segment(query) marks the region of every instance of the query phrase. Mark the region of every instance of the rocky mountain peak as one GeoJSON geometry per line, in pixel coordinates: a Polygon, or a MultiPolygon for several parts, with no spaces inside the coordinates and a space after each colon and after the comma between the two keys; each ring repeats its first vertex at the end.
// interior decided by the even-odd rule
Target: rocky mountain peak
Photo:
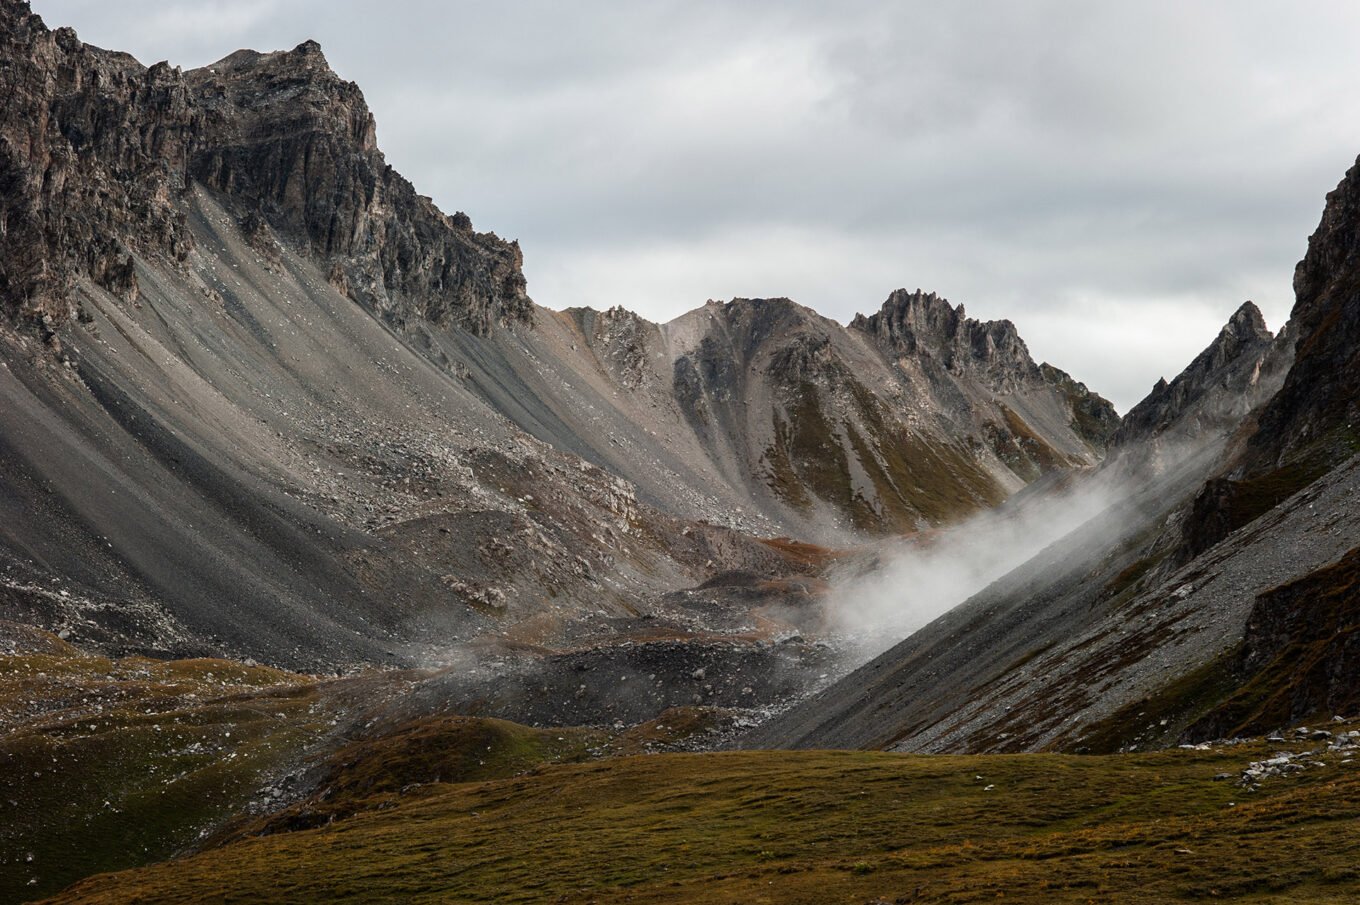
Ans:
{"type": "Polygon", "coordinates": [[[720,310],[723,318],[729,323],[770,322],[787,319],[800,320],[817,319],[821,318],[816,312],[786,297],[751,298],[745,297],[735,297],[720,304],[720,310]]]}
{"type": "Polygon", "coordinates": [[[1273,341],[1274,335],[1267,327],[1260,310],[1252,301],[1248,300],[1239,307],[1221,329],[1215,339],[1187,368],[1183,376],[1214,371],[1230,363],[1246,352],[1273,341]]]}
{"type": "Polygon", "coordinates": [[[532,317],[518,245],[474,230],[466,215],[446,216],[388,165],[377,145],[375,121],[358,86],[333,72],[316,41],[305,41],[291,51],[270,53],[241,51],[185,76],[206,116],[203,135],[190,172],[201,183],[256,206],[275,229],[305,240],[315,252],[332,260],[333,279],[355,298],[399,324],[410,318],[453,324],[484,334],[494,325],[532,317]]]}
{"type": "Polygon", "coordinates": [[[1272,332],[1268,329],[1263,315],[1253,301],[1247,300],[1236,311],[1222,330],[1220,335],[1229,334],[1241,340],[1255,339],[1268,341],[1273,338],[1272,332]]]}
{"type": "Polygon", "coordinates": [[[965,317],[963,306],[954,307],[945,299],[932,292],[922,292],[919,288],[912,293],[900,288],[893,291],[877,313],[867,317],[859,313],[850,324],[853,329],[860,329],[910,354],[923,347],[928,351],[937,352],[948,346],[957,333],[960,321],[965,317]]]}
{"type": "Polygon", "coordinates": [[[221,195],[244,220],[255,218],[319,257],[336,286],[398,325],[414,319],[455,325],[476,333],[532,317],[518,244],[474,231],[466,215],[446,216],[387,164],[377,146],[375,121],[358,87],[335,74],[314,40],[283,52],[238,51],[212,65],[185,73],[165,62],[146,68],[130,56],[84,45],[69,28],[49,31],[23,0],[0,0],[0,91],[8,100],[0,116],[0,256],[8,263],[0,280],[0,313],[38,321],[48,330],[71,316],[70,289],[77,280],[88,279],[119,295],[135,295],[136,257],[183,261],[194,246],[185,222],[185,198],[196,182],[221,195]]]}
{"type": "Polygon", "coordinates": [[[75,279],[87,278],[120,296],[136,294],[133,253],[156,254],[181,261],[193,246],[175,198],[182,194],[193,114],[182,76],[165,64],[147,69],[130,56],[85,46],[69,27],[50,31],[22,0],[0,1],[0,94],[6,101],[0,112],[0,261],[0,317],[39,324],[47,339],[73,312],[68,293],[75,279]]]}
{"type": "Polygon", "coordinates": [[[260,126],[259,117],[280,118],[284,127],[334,132],[358,145],[360,152],[377,152],[375,121],[357,84],[341,79],[331,68],[316,41],[307,40],[290,51],[266,53],[242,49],[217,62],[186,73],[186,80],[198,94],[204,108],[221,118],[223,124],[235,125],[238,139],[242,129],[260,126]],[[242,111],[250,111],[251,117],[239,116],[242,111]]]}
{"type": "Polygon", "coordinates": [[[1171,383],[1160,377],[1148,395],[1128,412],[1112,439],[1112,446],[1123,447],[1161,435],[1177,424],[1185,424],[1186,429],[1196,433],[1234,426],[1277,385],[1269,376],[1283,370],[1267,360],[1276,349],[1275,337],[1267,327],[1259,308],[1252,301],[1245,301],[1231,316],[1211,343],[1171,383]]]}
{"type": "Polygon", "coordinates": [[[1008,320],[982,322],[968,317],[962,304],[955,306],[934,293],[898,289],[891,294],[878,312],[867,317],[858,314],[849,327],[867,333],[891,356],[928,359],[954,374],[968,373],[980,378],[996,392],[1011,393],[1023,382],[1041,380],[1041,374],[1013,323],[1008,320]]]}

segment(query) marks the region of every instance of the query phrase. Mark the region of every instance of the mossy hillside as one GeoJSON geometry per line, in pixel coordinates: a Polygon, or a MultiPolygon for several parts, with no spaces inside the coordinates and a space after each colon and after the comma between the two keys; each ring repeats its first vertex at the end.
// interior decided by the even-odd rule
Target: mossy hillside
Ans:
{"type": "Polygon", "coordinates": [[[576,728],[537,729],[501,720],[475,717],[441,716],[412,721],[380,734],[346,744],[324,758],[318,769],[317,792],[304,800],[275,813],[237,823],[220,837],[225,840],[322,826],[364,811],[391,807],[403,796],[413,797],[441,785],[511,777],[549,763],[585,761],[606,752],[611,739],[602,731],[576,728]]]}
{"type": "Polygon", "coordinates": [[[133,866],[168,857],[197,840],[201,833],[242,810],[270,777],[298,756],[325,728],[314,681],[275,670],[215,660],[158,661],[141,658],[113,660],[70,653],[0,657],[0,801],[7,815],[0,823],[0,901],[19,901],[54,891],[90,873],[133,866]]]}
{"type": "Polygon", "coordinates": [[[551,765],[676,750],[714,732],[731,728],[732,716],[719,708],[689,706],[666,709],[659,717],[617,733],[582,727],[533,728],[502,720],[480,717],[442,716],[419,719],[345,745],[323,758],[313,782],[316,791],[301,802],[261,817],[237,821],[213,839],[218,844],[251,836],[318,827],[367,811],[385,809],[411,797],[438,791],[447,785],[510,778],[551,765]]]}
{"type": "Polygon", "coordinates": [[[789,423],[776,409],[772,414],[774,441],[764,454],[762,460],[767,470],[766,481],[771,490],[780,498],[799,512],[810,511],[812,500],[803,484],[798,472],[794,467],[791,450],[794,444],[794,437],[789,423]]]}
{"type": "Polygon", "coordinates": [[[739,752],[639,757],[547,768],[511,779],[443,788],[318,829],[255,838],[143,870],[89,879],[53,901],[94,903],[227,901],[819,903],[915,902],[1162,902],[1196,900],[1345,902],[1360,895],[1349,828],[1360,814],[1360,775],[1352,764],[1337,763],[1266,781],[1257,793],[1214,778],[1272,753],[1260,742],[1212,749],[1101,757],[1047,755],[927,756],[856,752],[739,752]]]}
{"type": "Polygon", "coordinates": [[[944,443],[932,443],[890,425],[881,410],[882,403],[849,376],[842,376],[840,384],[854,401],[854,417],[831,422],[824,412],[845,410],[843,405],[826,406],[817,386],[809,382],[801,384],[783,413],[773,412],[774,440],[763,456],[770,488],[795,509],[807,511],[814,496],[845,512],[853,528],[872,533],[911,532],[926,524],[935,525],[953,522],[1004,499],[1005,491],[965,452],[944,443]],[[868,500],[854,485],[848,453],[852,453],[873,488],[874,500],[868,500]]]}
{"type": "Polygon", "coordinates": [[[896,497],[909,509],[921,514],[930,524],[939,525],[957,521],[977,511],[1000,503],[1008,494],[972,457],[957,447],[942,443],[929,443],[910,433],[892,428],[884,416],[880,402],[858,383],[851,383],[850,388],[877,456],[867,448],[860,456],[877,464],[868,470],[881,499],[896,497]]]}

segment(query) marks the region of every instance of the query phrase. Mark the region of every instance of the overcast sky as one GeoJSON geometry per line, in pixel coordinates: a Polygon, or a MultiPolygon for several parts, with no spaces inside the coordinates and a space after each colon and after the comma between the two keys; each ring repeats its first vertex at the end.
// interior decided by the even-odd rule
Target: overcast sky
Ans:
{"type": "Polygon", "coordinates": [[[465,210],[476,226],[522,242],[530,294],[546,307],[623,305],[662,321],[713,298],[786,295],[840,321],[876,309],[894,287],[934,289],[979,317],[1013,319],[1035,357],[1066,369],[1126,410],[1161,376],[1174,377],[1247,297],[1258,302],[1273,330],[1288,316],[1293,271],[1330,191],[1360,151],[1360,3],[1322,3],[856,2],[437,2],[433,0],[32,0],[50,26],[69,24],[89,43],[130,51],[144,63],[208,64],[238,48],[285,49],[317,39],[334,69],[364,89],[388,160],[447,211],[465,210]]]}

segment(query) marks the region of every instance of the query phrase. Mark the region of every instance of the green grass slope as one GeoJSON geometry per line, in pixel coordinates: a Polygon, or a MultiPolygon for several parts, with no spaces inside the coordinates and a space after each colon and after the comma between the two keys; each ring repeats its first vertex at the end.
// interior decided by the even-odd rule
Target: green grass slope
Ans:
{"type": "Polygon", "coordinates": [[[741,752],[657,755],[544,767],[510,779],[433,786],[319,828],[249,838],[186,858],[81,882],[52,901],[88,903],[309,902],[683,903],[1110,902],[1154,903],[1228,899],[1253,902],[1352,902],[1360,900],[1360,871],[1353,849],[1360,818],[1360,773],[1344,752],[1321,752],[1301,760],[1318,765],[1263,780],[1255,792],[1235,784],[1243,768],[1283,747],[1317,750],[1326,744],[1299,740],[1101,757],[1053,755],[919,756],[856,752],[741,752]]]}
{"type": "Polygon", "coordinates": [[[0,657],[0,886],[0,902],[16,902],[52,892],[94,872],[125,868],[172,856],[212,827],[242,811],[273,775],[289,766],[329,727],[329,714],[320,703],[315,680],[283,672],[219,660],[158,661],[144,658],[113,660],[83,654],[55,642],[50,651],[0,657]]]}

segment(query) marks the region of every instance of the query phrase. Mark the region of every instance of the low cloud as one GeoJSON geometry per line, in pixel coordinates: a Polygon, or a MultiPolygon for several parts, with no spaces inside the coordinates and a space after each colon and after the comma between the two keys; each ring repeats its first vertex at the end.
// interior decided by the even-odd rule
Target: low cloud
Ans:
{"type": "Polygon", "coordinates": [[[880,566],[866,573],[845,575],[833,581],[826,608],[832,629],[845,637],[863,660],[879,654],[1077,531],[1120,531],[1122,521],[1098,518],[1128,495],[1101,475],[1099,480],[1086,480],[1069,492],[1030,497],[978,515],[959,525],[885,545],[879,552],[880,566]]]}

